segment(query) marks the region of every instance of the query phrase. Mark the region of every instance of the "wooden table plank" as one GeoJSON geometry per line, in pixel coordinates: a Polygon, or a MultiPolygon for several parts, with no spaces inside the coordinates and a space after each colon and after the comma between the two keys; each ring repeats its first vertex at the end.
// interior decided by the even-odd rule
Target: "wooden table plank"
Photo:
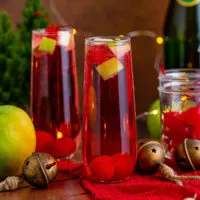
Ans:
{"type": "Polygon", "coordinates": [[[42,190],[31,187],[19,188],[21,189],[11,192],[6,192],[0,193],[0,200],[50,200],[90,200],[92,199],[88,193],[82,188],[77,180],[61,180],[53,182],[49,185],[48,189],[44,189],[42,190]]]}
{"type": "MultiPolygon", "coordinates": [[[[67,200],[93,200],[93,197],[92,199],[91,195],[86,194],[84,195],[76,196],[67,198],[67,200]]],[[[63,200],[64,200],[64,199],[63,198],[63,200]]]]}

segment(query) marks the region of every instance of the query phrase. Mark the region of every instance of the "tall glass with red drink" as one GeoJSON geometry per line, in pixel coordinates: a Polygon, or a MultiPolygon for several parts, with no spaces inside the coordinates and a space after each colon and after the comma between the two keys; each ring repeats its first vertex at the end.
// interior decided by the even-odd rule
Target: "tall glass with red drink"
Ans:
{"type": "Polygon", "coordinates": [[[63,157],[71,157],[76,151],[79,142],[80,131],[79,110],[77,76],[74,43],[74,37],[72,29],[68,29],[61,29],[54,32],[49,32],[45,30],[34,30],[32,36],[32,56],[31,79],[31,114],[36,131],[37,137],[37,146],[35,150],[49,153],[58,158],[63,157]]]}
{"type": "Polygon", "coordinates": [[[132,68],[132,60],[130,39],[127,37],[91,37],[86,39],[85,50],[84,88],[84,104],[83,127],[83,158],[88,178],[100,182],[104,182],[119,181],[130,177],[134,168],[136,157],[136,128],[135,107],[134,88],[132,68]]]}

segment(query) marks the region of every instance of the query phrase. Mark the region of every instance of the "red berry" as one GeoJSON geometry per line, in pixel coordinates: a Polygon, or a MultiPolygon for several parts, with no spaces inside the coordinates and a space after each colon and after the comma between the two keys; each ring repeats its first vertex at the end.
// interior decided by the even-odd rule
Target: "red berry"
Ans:
{"type": "Polygon", "coordinates": [[[63,137],[65,138],[57,139],[51,144],[51,150],[50,150],[52,155],[56,157],[61,157],[68,156],[75,152],[76,150],[76,145],[75,141],[71,138],[67,137],[63,137]]]}
{"type": "Polygon", "coordinates": [[[175,138],[180,138],[191,137],[193,132],[193,128],[192,126],[188,124],[183,121],[180,114],[176,112],[169,112],[164,114],[163,124],[164,124],[166,131],[168,137],[175,138]]]}
{"type": "Polygon", "coordinates": [[[193,107],[187,110],[181,114],[181,119],[186,123],[190,125],[194,125],[193,126],[197,124],[200,120],[200,107],[193,107]]]}
{"type": "Polygon", "coordinates": [[[175,119],[179,119],[180,114],[177,112],[166,112],[168,113],[164,113],[163,120],[164,127],[165,126],[169,128],[174,126],[174,119],[177,120],[175,119]]]}
{"type": "Polygon", "coordinates": [[[90,167],[93,174],[100,179],[105,180],[109,180],[114,176],[115,172],[114,166],[112,161],[111,157],[107,156],[99,156],[95,158],[94,158],[90,164],[90,167]]]}
{"type": "Polygon", "coordinates": [[[58,30],[59,32],[59,28],[55,26],[48,26],[50,27],[46,28],[45,32],[48,33],[57,33],[58,30]]]}
{"type": "Polygon", "coordinates": [[[46,28],[45,33],[47,34],[45,36],[52,39],[56,40],[57,38],[57,33],[59,30],[59,28],[55,26],[48,26],[50,27],[46,28]]]}
{"type": "Polygon", "coordinates": [[[36,131],[36,151],[39,152],[47,152],[47,154],[49,150],[48,147],[49,149],[48,145],[53,142],[53,138],[52,135],[46,132],[42,131],[36,131]]]}
{"type": "Polygon", "coordinates": [[[122,177],[126,178],[125,177],[131,176],[132,173],[134,168],[134,160],[133,156],[126,154],[117,154],[113,156],[112,155],[112,159],[115,169],[116,176],[122,177]]]}

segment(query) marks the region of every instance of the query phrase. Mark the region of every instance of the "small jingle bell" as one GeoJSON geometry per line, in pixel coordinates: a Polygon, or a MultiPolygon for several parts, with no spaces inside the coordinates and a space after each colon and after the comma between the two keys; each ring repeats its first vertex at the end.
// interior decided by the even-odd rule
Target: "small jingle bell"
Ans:
{"type": "Polygon", "coordinates": [[[200,140],[192,139],[190,139],[186,138],[183,143],[179,144],[176,149],[175,154],[175,159],[178,166],[184,171],[193,171],[200,170],[200,140]]]}
{"type": "Polygon", "coordinates": [[[51,182],[56,178],[57,174],[57,163],[55,159],[49,154],[45,153],[33,153],[32,155],[25,160],[23,167],[23,174],[24,178],[27,182],[33,186],[35,186],[41,188],[46,188],[50,182],[51,182]]]}
{"type": "Polygon", "coordinates": [[[137,158],[136,169],[139,172],[143,174],[151,174],[155,173],[159,166],[159,164],[163,162],[164,161],[165,151],[164,147],[160,142],[156,141],[147,141],[146,143],[140,144],[141,141],[140,140],[138,146],[139,146],[137,158]]]}

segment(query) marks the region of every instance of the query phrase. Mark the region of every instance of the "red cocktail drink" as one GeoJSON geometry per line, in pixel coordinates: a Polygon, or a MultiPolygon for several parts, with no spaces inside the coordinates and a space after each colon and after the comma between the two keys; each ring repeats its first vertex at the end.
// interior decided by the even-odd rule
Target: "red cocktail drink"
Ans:
{"type": "Polygon", "coordinates": [[[136,160],[136,126],[135,109],[134,86],[132,72],[132,63],[130,39],[125,37],[121,37],[117,38],[113,37],[94,37],[86,39],[85,54],[84,100],[83,133],[83,157],[86,168],[91,179],[97,181],[116,181],[124,179],[131,176],[136,160]]]}
{"type": "Polygon", "coordinates": [[[168,156],[171,158],[177,145],[183,142],[185,138],[189,138],[200,139],[200,70],[196,69],[184,69],[180,70],[167,70],[166,73],[159,76],[160,84],[159,88],[161,105],[161,112],[162,128],[163,138],[168,148],[168,156]]]}
{"type": "Polygon", "coordinates": [[[71,29],[65,29],[54,32],[47,32],[44,30],[33,31],[32,40],[32,58],[31,87],[31,114],[35,126],[37,137],[37,144],[36,151],[41,151],[49,153],[56,157],[69,157],[76,151],[80,130],[79,112],[78,91],[76,69],[76,65],[74,43],[74,37],[71,29]]]}

